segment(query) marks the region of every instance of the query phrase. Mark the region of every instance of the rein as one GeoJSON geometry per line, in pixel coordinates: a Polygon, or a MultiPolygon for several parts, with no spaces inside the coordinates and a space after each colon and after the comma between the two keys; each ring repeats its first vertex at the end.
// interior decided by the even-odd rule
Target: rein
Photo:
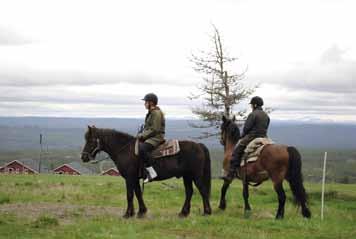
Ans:
{"type": "MultiPolygon", "coordinates": [[[[137,139],[135,137],[134,139],[129,141],[129,142],[119,149],[118,153],[120,153],[121,152],[135,140],[137,139]]],[[[90,163],[95,164],[99,163],[100,162],[110,158],[110,156],[108,156],[102,159],[94,160],[90,161],[90,163]]],[[[98,146],[92,151],[95,152],[96,150],[101,151],[101,147],[99,149],[99,146],[101,146],[100,141],[101,140],[97,139],[98,141],[98,146]]],[[[87,154],[91,155],[90,154],[86,152],[82,152],[87,154]]]]}

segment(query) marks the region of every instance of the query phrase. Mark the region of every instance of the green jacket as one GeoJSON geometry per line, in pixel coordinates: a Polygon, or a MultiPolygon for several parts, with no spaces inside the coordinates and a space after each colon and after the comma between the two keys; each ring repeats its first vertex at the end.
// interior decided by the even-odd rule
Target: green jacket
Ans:
{"type": "Polygon", "coordinates": [[[164,115],[160,109],[159,107],[155,107],[155,108],[147,113],[143,132],[138,135],[140,136],[145,143],[148,143],[156,147],[162,143],[165,139],[164,140],[165,134],[165,120],[164,115]]]}

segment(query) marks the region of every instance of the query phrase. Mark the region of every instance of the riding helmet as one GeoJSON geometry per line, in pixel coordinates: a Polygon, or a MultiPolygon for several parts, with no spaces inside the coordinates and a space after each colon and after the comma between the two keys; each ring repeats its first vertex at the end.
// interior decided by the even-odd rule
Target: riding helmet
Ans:
{"type": "Polygon", "coordinates": [[[264,103],[262,98],[258,96],[256,96],[252,98],[250,102],[250,104],[259,106],[259,107],[263,106],[264,103]]]}
{"type": "Polygon", "coordinates": [[[142,100],[146,101],[150,101],[154,103],[156,106],[158,103],[158,97],[153,93],[148,93],[150,94],[146,94],[142,100]]]}

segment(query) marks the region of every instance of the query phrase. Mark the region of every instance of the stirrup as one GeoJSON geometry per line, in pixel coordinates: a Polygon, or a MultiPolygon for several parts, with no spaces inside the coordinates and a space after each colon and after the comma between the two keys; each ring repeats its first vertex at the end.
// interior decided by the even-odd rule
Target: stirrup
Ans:
{"type": "Polygon", "coordinates": [[[229,172],[225,175],[220,178],[223,179],[223,180],[228,182],[232,182],[237,175],[237,171],[238,167],[237,168],[232,171],[233,170],[229,170],[229,172]]]}
{"type": "Polygon", "coordinates": [[[148,172],[147,176],[144,180],[144,183],[147,183],[153,181],[153,179],[157,177],[157,173],[156,172],[152,166],[148,167],[146,169],[147,173],[148,172]]]}

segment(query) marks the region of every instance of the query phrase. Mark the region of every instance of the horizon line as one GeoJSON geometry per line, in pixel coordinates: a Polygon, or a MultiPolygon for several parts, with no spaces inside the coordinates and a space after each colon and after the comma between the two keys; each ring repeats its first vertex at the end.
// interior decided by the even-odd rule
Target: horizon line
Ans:
{"type": "MultiPolygon", "coordinates": [[[[144,116],[119,116],[121,117],[113,116],[109,117],[105,116],[50,116],[40,116],[36,115],[30,116],[32,115],[18,116],[6,116],[0,115],[0,118],[42,118],[63,119],[135,119],[140,120],[144,119],[144,116]]],[[[289,123],[294,123],[315,124],[319,124],[317,123],[326,124],[335,124],[352,125],[356,125],[356,121],[335,121],[319,119],[280,119],[276,118],[271,120],[271,123],[275,122],[288,124],[289,123]]],[[[180,121],[186,120],[189,121],[189,120],[196,121],[201,121],[200,119],[191,117],[174,117],[170,116],[165,119],[180,121]]]]}

